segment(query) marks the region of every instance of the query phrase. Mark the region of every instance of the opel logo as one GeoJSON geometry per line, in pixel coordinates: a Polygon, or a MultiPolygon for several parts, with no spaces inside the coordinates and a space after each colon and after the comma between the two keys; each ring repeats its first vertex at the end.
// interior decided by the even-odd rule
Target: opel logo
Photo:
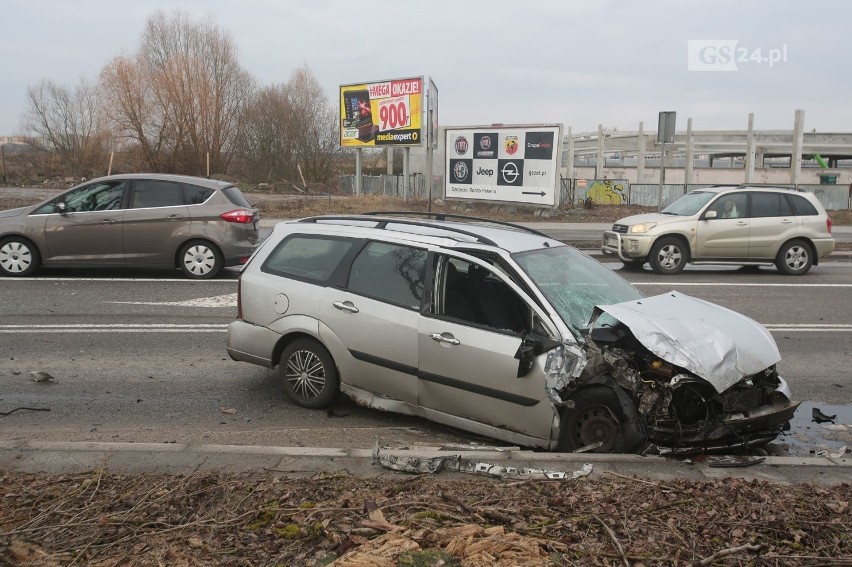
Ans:
{"type": "Polygon", "coordinates": [[[501,170],[502,177],[505,182],[511,184],[515,182],[519,178],[519,173],[517,165],[513,162],[506,162],[501,170]]]}

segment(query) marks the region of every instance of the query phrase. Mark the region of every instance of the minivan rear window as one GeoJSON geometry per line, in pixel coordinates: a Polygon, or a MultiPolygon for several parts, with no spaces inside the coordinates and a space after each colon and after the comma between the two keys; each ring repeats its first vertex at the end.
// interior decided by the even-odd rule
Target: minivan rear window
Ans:
{"type": "Polygon", "coordinates": [[[245,196],[236,186],[230,186],[222,189],[222,192],[228,199],[231,203],[237,206],[247,208],[254,208],[250,201],[245,196]]]}

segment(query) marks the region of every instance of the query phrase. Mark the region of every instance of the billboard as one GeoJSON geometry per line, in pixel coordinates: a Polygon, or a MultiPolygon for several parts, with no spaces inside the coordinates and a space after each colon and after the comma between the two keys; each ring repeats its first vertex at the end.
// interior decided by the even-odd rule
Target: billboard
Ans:
{"type": "Polygon", "coordinates": [[[559,167],[561,156],[562,125],[520,125],[495,127],[447,127],[445,134],[446,161],[445,174],[445,198],[489,200],[542,205],[556,206],[559,193],[559,167]]]}
{"type": "Polygon", "coordinates": [[[342,147],[411,146],[420,146],[423,142],[424,132],[422,127],[424,77],[414,77],[376,82],[344,85],[340,86],[340,142],[342,147]]]}

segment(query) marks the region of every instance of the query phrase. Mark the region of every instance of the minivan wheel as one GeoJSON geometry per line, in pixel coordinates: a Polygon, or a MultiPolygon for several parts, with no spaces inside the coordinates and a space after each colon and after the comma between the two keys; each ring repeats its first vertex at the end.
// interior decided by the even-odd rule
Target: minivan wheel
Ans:
{"type": "Polygon", "coordinates": [[[208,242],[199,240],[186,243],[181,249],[178,255],[179,263],[181,269],[185,276],[192,279],[209,279],[215,277],[219,272],[223,266],[222,254],[217,247],[208,242]]]}
{"type": "Polygon", "coordinates": [[[324,347],[313,339],[298,339],[289,344],[282,353],[278,369],[280,375],[283,381],[284,391],[287,397],[299,406],[316,409],[325,407],[334,400],[339,391],[339,376],[332,357],[324,347]]]}
{"type": "Polygon", "coordinates": [[[689,252],[688,248],[682,241],[677,238],[671,237],[665,237],[656,241],[651,251],[649,258],[650,264],[654,272],[662,274],[675,274],[680,272],[689,260],[689,252]]]}
{"type": "Polygon", "coordinates": [[[776,266],[779,271],[787,275],[803,275],[808,272],[813,262],[813,258],[811,250],[807,243],[801,240],[793,240],[784,244],[779,251],[775,261],[776,266]]]}
{"type": "Polygon", "coordinates": [[[575,407],[563,409],[559,439],[557,447],[559,451],[571,452],[598,443],[602,444],[587,452],[616,453],[635,452],[636,447],[633,441],[635,436],[625,431],[627,420],[624,415],[617,396],[611,388],[606,386],[591,386],[580,390],[571,397],[575,407]]]}
{"type": "Polygon", "coordinates": [[[7,276],[20,277],[24,277],[32,275],[38,267],[40,263],[40,257],[37,248],[28,240],[18,237],[13,236],[0,240],[0,274],[7,276]]]}

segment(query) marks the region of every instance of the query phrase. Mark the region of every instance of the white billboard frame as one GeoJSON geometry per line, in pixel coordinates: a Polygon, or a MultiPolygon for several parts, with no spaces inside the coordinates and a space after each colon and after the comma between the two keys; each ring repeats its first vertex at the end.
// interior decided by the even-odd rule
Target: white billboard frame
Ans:
{"type": "Polygon", "coordinates": [[[531,124],[475,126],[449,126],[445,128],[444,198],[448,200],[472,200],[554,207],[560,203],[561,184],[560,167],[561,162],[563,125],[559,123],[531,124]]]}

